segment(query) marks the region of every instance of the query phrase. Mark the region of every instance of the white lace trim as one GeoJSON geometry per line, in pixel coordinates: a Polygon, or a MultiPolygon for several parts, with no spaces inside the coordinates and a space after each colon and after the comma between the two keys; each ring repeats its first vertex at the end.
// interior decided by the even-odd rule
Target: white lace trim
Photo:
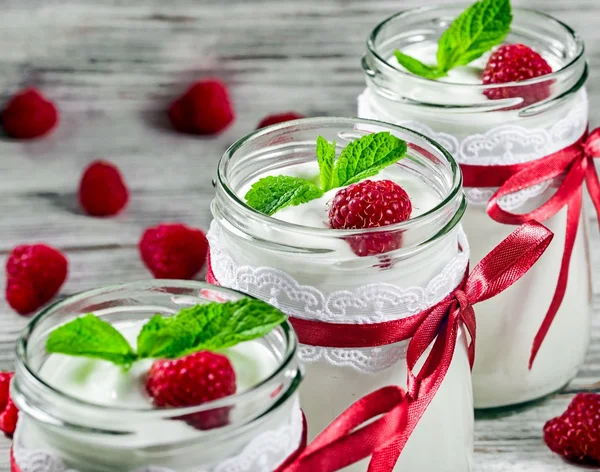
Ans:
{"type": "MultiPolygon", "coordinates": [[[[238,266],[222,245],[223,231],[217,222],[213,221],[207,235],[209,241],[212,270],[221,285],[250,294],[277,307],[290,316],[326,322],[367,324],[388,321],[407,317],[423,311],[441,301],[459,285],[464,275],[469,260],[469,250],[466,237],[461,230],[458,237],[461,250],[428,285],[405,288],[390,284],[369,284],[350,290],[335,291],[326,293],[314,286],[302,285],[287,273],[271,267],[238,266]]],[[[351,349],[329,348],[301,345],[299,351],[300,360],[304,362],[325,361],[333,365],[353,368],[363,373],[375,373],[386,369],[406,356],[406,342],[374,348],[351,349]]]]}
{"type": "MultiPolygon", "coordinates": [[[[199,468],[197,472],[271,472],[278,467],[297,450],[301,443],[303,431],[302,413],[298,402],[296,401],[288,423],[275,430],[265,432],[259,435],[246,445],[240,453],[210,468],[199,468]]],[[[78,472],[75,470],[66,468],[62,459],[52,452],[45,450],[28,449],[25,445],[18,426],[14,436],[13,453],[16,463],[22,472],[78,472]]],[[[132,472],[176,472],[169,468],[150,465],[134,469],[132,472]]]]}
{"type": "MultiPolygon", "coordinates": [[[[371,97],[372,92],[367,89],[358,97],[358,117],[382,120],[412,129],[425,135],[436,141],[451,153],[460,164],[480,165],[484,166],[517,164],[532,161],[548,155],[572,144],[580,138],[586,129],[588,120],[588,101],[585,93],[579,93],[570,112],[562,119],[544,128],[530,129],[515,125],[506,125],[493,128],[482,134],[469,135],[461,140],[448,133],[434,131],[429,127],[419,122],[397,120],[376,106],[371,97]]],[[[520,207],[527,201],[542,194],[552,183],[546,182],[503,197],[499,203],[502,208],[509,211],[520,207]]],[[[466,188],[465,193],[469,202],[473,204],[487,204],[495,189],[466,188]]]]}

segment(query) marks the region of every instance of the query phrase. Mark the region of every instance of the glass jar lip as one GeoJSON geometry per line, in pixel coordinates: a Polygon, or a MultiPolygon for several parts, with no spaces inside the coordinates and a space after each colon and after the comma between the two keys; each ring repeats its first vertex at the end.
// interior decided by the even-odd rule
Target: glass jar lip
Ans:
{"type": "Polygon", "coordinates": [[[358,118],[334,117],[315,117],[288,121],[263,128],[255,131],[241,138],[229,147],[220,160],[217,169],[217,181],[231,200],[259,222],[266,223],[281,229],[316,236],[337,238],[383,232],[392,232],[406,230],[417,225],[427,224],[431,220],[450,203],[455,200],[462,191],[462,175],[459,165],[452,155],[443,147],[431,138],[409,128],[377,120],[358,118]],[[449,192],[437,205],[420,215],[400,223],[379,227],[363,229],[340,229],[311,227],[280,220],[263,214],[251,207],[231,189],[225,176],[229,159],[245,144],[254,138],[287,128],[297,126],[302,124],[311,125],[327,124],[332,125],[338,124],[355,125],[372,125],[408,134],[425,141],[436,149],[450,165],[453,176],[452,186],[449,192]]]}
{"type": "Polygon", "coordinates": [[[506,87],[525,87],[552,79],[572,69],[585,57],[585,44],[576,32],[570,26],[550,15],[534,9],[515,7],[511,8],[514,14],[521,12],[535,15],[554,22],[564,29],[572,38],[578,46],[577,53],[571,60],[549,74],[517,82],[510,82],[499,84],[477,84],[454,82],[442,82],[438,80],[421,77],[394,66],[379,54],[375,45],[376,38],[383,28],[389,23],[403,16],[430,12],[439,9],[445,8],[460,7],[462,3],[441,4],[413,8],[399,12],[385,19],[376,26],[369,35],[367,41],[367,50],[378,61],[380,66],[391,71],[416,81],[425,84],[429,87],[444,86],[458,87],[471,90],[491,90],[506,87]]]}
{"type": "MultiPolygon", "coordinates": [[[[88,402],[68,394],[44,381],[32,368],[27,359],[27,351],[28,339],[39,322],[47,316],[51,316],[54,311],[64,305],[86,299],[91,296],[99,295],[105,292],[120,289],[146,289],[172,287],[216,291],[242,298],[257,299],[253,296],[234,290],[198,281],[166,279],[155,279],[151,280],[110,285],[77,293],[57,301],[47,306],[34,316],[21,333],[16,344],[16,358],[17,366],[22,366],[29,380],[46,391],[62,399],[79,406],[92,410],[117,414],[122,413],[129,413],[161,417],[167,415],[171,417],[178,417],[216,409],[252,397],[269,388],[269,384],[291,365],[296,357],[298,343],[296,335],[288,319],[280,326],[286,339],[286,352],[277,369],[264,379],[255,385],[239,393],[195,406],[175,408],[160,408],[152,407],[142,408],[118,407],[88,402]]],[[[274,403],[280,404],[292,395],[296,387],[286,392],[280,397],[274,397],[274,403]]]]}

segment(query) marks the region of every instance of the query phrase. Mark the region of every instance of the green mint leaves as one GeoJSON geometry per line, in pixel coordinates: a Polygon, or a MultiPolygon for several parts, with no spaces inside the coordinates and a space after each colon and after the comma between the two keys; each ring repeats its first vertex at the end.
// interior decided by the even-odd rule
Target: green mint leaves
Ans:
{"type": "Polygon", "coordinates": [[[62,353],[71,355],[96,358],[106,360],[119,365],[129,366],[137,357],[135,353],[125,338],[110,324],[91,314],[87,314],[59,327],[50,334],[45,347],[49,353],[62,353]]]}
{"type": "Polygon", "coordinates": [[[259,300],[246,298],[235,302],[217,303],[209,303],[183,309],[174,316],[167,318],[157,314],[149,320],[139,333],[137,340],[137,354],[122,335],[110,324],[91,314],[73,320],[50,333],[46,345],[47,352],[102,359],[127,368],[136,360],[146,358],[176,358],[202,350],[218,350],[264,336],[285,321],[285,315],[275,308],[259,300]]]}
{"type": "Polygon", "coordinates": [[[407,149],[406,142],[392,135],[388,131],[366,135],[352,142],[342,150],[336,161],[336,145],[319,136],[317,140],[316,153],[319,166],[319,174],[320,188],[312,182],[301,178],[282,175],[265,177],[255,182],[245,196],[248,205],[258,211],[269,216],[281,209],[290,206],[295,206],[321,197],[326,192],[335,188],[349,185],[375,175],[384,168],[398,161],[405,156],[407,149]]]}
{"type": "Polygon", "coordinates": [[[332,188],[350,185],[377,174],[382,169],[400,160],[407,153],[407,146],[406,142],[392,135],[388,131],[366,135],[350,143],[341,153],[333,169],[332,188]]]}
{"type": "Polygon", "coordinates": [[[437,66],[427,65],[399,51],[394,52],[398,62],[410,72],[416,75],[431,79],[435,79],[445,76],[449,70],[457,66],[466,65],[478,58],[495,46],[501,43],[509,32],[512,20],[510,0],[481,0],[472,5],[453,21],[449,28],[445,31],[438,42],[437,61],[437,66]]]}
{"type": "Polygon", "coordinates": [[[313,183],[301,178],[281,175],[279,176],[271,176],[263,178],[254,183],[245,196],[248,205],[260,212],[270,216],[279,210],[288,206],[295,206],[323,196],[323,191],[313,183]]]}
{"type": "Polygon", "coordinates": [[[142,357],[174,358],[202,350],[214,350],[227,348],[242,342],[262,337],[285,321],[285,315],[275,308],[265,303],[250,299],[242,299],[236,302],[216,303],[195,306],[184,309],[174,316],[169,318],[156,315],[144,326],[138,337],[138,354],[142,357]]]}

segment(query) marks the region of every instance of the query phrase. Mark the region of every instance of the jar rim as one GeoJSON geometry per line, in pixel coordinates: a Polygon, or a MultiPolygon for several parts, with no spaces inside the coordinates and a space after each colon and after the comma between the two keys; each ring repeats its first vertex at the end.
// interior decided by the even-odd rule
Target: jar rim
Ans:
{"type": "MultiPolygon", "coordinates": [[[[352,236],[387,232],[404,231],[418,225],[424,225],[432,220],[451,203],[462,196],[462,175],[458,163],[448,151],[431,138],[409,128],[381,121],[361,118],[327,117],[316,117],[293,120],[269,126],[255,131],[241,138],[228,148],[220,160],[217,169],[217,183],[223,190],[230,201],[244,212],[245,216],[252,218],[261,223],[266,223],[279,229],[292,231],[313,236],[343,238],[352,236]],[[360,229],[339,229],[312,227],[280,220],[263,214],[249,206],[230,185],[227,176],[227,167],[230,160],[247,143],[257,138],[289,128],[303,125],[307,126],[330,125],[359,125],[374,126],[409,135],[433,147],[446,161],[450,166],[452,174],[452,184],[450,189],[441,201],[424,213],[408,220],[390,225],[372,228],[360,229]]],[[[452,227],[446,227],[444,233],[448,232],[461,219],[456,217],[452,227]]],[[[430,239],[435,239],[439,234],[430,239]]]]}
{"type": "MultiPolygon", "coordinates": [[[[369,35],[367,41],[367,50],[378,61],[379,65],[392,72],[424,84],[428,87],[449,86],[473,90],[491,90],[506,87],[526,87],[552,79],[573,69],[585,56],[585,44],[576,32],[570,26],[550,15],[534,9],[515,7],[511,8],[514,13],[524,13],[531,14],[543,19],[552,21],[562,28],[573,40],[577,46],[577,53],[571,59],[556,70],[549,74],[517,82],[510,82],[499,84],[477,84],[454,82],[441,82],[437,80],[418,76],[400,68],[395,67],[380,55],[375,44],[377,37],[385,27],[391,22],[405,16],[421,14],[441,9],[445,9],[462,6],[460,2],[451,4],[423,6],[401,11],[385,19],[376,26],[369,35]]],[[[365,63],[363,58],[363,68],[365,63]]]]}
{"type": "MultiPolygon", "coordinates": [[[[178,289],[185,288],[201,291],[210,290],[237,297],[237,299],[245,298],[256,299],[250,295],[230,289],[198,281],[159,279],[110,285],[81,292],[64,298],[49,305],[36,314],[22,332],[16,344],[17,382],[23,374],[34,388],[38,388],[60,400],[65,400],[74,405],[94,411],[102,411],[111,414],[128,413],[141,416],[145,419],[155,417],[179,417],[220,408],[252,398],[266,391],[272,393],[270,386],[290,367],[296,358],[298,342],[295,333],[288,320],[275,329],[281,328],[285,341],[285,351],[277,368],[268,376],[256,384],[238,393],[196,406],[173,408],[161,408],[155,407],[137,408],[114,406],[89,402],[69,394],[51,385],[39,376],[28,360],[27,351],[29,338],[38,324],[53,314],[58,309],[94,296],[116,290],[152,290],[170,288],[178,289]]],[[[265,413],[276,407],[293,395],[300,381],[301,376],[300,369],[296,365],[296,379],[281,396],[273,398],[273,403],[265,413]]]]}

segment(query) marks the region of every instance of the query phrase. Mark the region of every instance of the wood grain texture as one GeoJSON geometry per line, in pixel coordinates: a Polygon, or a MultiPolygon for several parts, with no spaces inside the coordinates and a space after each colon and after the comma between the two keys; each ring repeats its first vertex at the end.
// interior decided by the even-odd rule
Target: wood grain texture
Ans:
{"type": "MultiPolygon", "coordinates": [[[[210,220],[209,203],[213,193],[211,181],[218,158],[234,140],[252,130],[264,114],[292,110],[308,115],[355,115],[356,97],[365,85],[360,63],[368,33],[379,22],[394,12],[422,4],[420,0],[74,0],[3,0],[0,18],[0,102],[25,85],[36,85],[60,105],[62,123],[56,133],[41,141],[22,143],[0,138],[0,264],[4,264],[9,249],[22,242],[44,241],[67,251],[72,271],[62,295],[102,285],[149,277],[138,256],[136,244],[144,228],[162,221],[178,221],[206,228],[210,220]],[[237,114],[236,123],[219,138],[203,139],[175,134],[166,125],[164,110],[168,102],[192,81],[205,76],[219,76],[230,84],[237,114]],[[120,166],[133,193],[128,211],[114,219],[91,219],[80,214],[75,198],[79,176],[87,163],[102,156],[120,166]]],[[[592,331],[593,342],[585,366],[566,391],[525,411],[498,418],[477,420],[475,442],[476,472],[553,472],[578,470],[551,454],[542,444],[541,431],[544,421],[562,411],[574,393],[583,389],[600,389],[600,319],[596,317],[592,331]]],[[[572,26],[585,40],[591,66],[600,62],[600,3],[596,0],[513,0],[513,4],[550,12],[572,26]]],[[[11,368],[14,341],[27,320],[12,313],[2,298],[0,302],[0,368],[11,368]]],[[[597,68],[593,67],[588,86],[591,98],[591,123],[600,123],[600,91],[597,68]]],[[[600,276],[600,237],[593,227],[593,265],[600,276]]],[[[0,439],[0,472],[7,471],[8,441],[0,439]]],[[[600,277],[594,277],[594,290],[600,295],[600,277]]],[[[0,290],[4,291],[4,278],[0,276],[0,290]]]]}

